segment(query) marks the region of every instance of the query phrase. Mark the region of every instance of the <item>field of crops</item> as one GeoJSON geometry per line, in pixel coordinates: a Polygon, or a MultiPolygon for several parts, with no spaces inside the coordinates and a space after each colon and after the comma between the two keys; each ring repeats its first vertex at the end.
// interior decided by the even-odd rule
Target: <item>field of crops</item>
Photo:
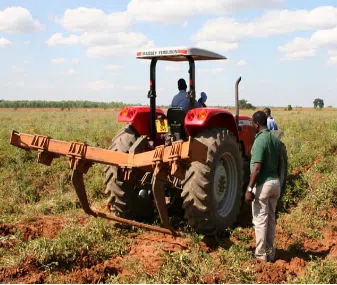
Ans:
{"type": "MultiPolygon", "coordinates": [[[[273,110],[273,115],[286,136],[282,137],[288,150],[289,172],[287,192],[279,202],[276,239],[277,259],[275,263],[256,262],[252,255],[255,246],[254,231],[249,223],[240,223],[217,241],[207,240],[193,232],[183,221],[177,224],[184,233],[182,237],[176,238],[139,229],[116,225],[111,222],[90,217],[83,213],[70,181],[71,172],[65,159],[56,159],[50,167],[36,163],[37,152],[27,152],[9,145],[11,129],[27,133],[48,135],[56,139],[71,141],[81,141],[93,146],[107,148],[112,138],[122,126],[117,121],[117,111],[112,109],[63,109],[46,110],[42,109],[0,109],[0,283],[212,283],[337,283],[337,109],[318,110],[299,108],[291,111],[273,110]]],[[[91,168],[85,178],[88,194],[94,208],[102,208],[106,200],[103,184],[103,165],[96,164],[91,168]]],[[[243,111],[248,115],[252,115],[253,111],[243,111]]]]}

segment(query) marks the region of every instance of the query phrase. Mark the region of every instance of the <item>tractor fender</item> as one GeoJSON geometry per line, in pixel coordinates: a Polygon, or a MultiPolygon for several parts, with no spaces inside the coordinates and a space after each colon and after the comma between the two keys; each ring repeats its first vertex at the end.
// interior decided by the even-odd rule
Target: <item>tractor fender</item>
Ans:
{"type": "Polygon", "coordinates": [[[216,127],[224,128],[230,131],[236,138],[239,143],[239,139],[238,130],[232,113],[227,110],[218,108],[196,108],[188,111],[186,115],[184,123],[185,123],[185,127],[186,133],[190,136],[195,136],[199,133],[208,128],[212,128],[216,127]]]}
{"type": "MultiPolygon", "coordinates": [[[[150,107],[142,106],[128,106],[123,108],[122,108],[118,116],[118,122],[123,122],[130,123],[140,136],[144,135],[149,136],[150,134],[150,107]]],[[[162,109],[156,108],[156,118],[162,117],[160,118],[164,119],[167,118],[162,109]]]]}

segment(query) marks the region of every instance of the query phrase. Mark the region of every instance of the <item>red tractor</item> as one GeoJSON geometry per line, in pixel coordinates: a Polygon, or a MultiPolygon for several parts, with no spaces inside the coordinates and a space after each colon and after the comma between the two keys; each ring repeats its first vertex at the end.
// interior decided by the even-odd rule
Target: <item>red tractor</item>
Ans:
{"type": "MultiPolygon", "coordinates": [[[[241,77],[236,81],[236,116],[221,108],[195,108],[195,60],[225,60],[226,58],[219,54],[198,48],[162,48],[138,52],[137,58],[151,60],[150,69],[150,89],[148,93],[150,107],[129,106],[122,109],[119,114],[118,121],[128,123],[126,127],[120,131],[112,141],[109,151],[91,147],[78,143],[69,143],[57,141],[43,136],[20,134],[14,131],[11,140],[11,144],[27,149],[39,150],[39,162],[49,165],[54,157],[64,155],[68,157],[73,171],[73,183],[84,210],[89,214],[107,218],[106,214],[92,211],[86,197],[83,181],[83,175],[94,162],[107,164],[105,175],[106,194],[110,195],[108,202],[109,208],[115,215],[108,218],[122,222],[156,230],[160,228],[141,223],[131,222],[130,220],[142,221],[152,219],[156,207],[163,225],[167,230],[159,230],[166,233],[176,233],[169,223],[169,216],[176,216],[183,213],[189,225],[202,234],[213,235],[228,228],[236,221],[243,197],[244,184],[249,182],[249,171],[250,153],[256,132],[253,126],[251,117],[239,115],[238,100],[238,87],[241,77]],[[187,94],[192,108],[187,112],[182,108],[169,108],[166,115],[163,110],[156,108],[156,65],[158,60],[169,61],[187,61],[189,65],[189,90],[187,94]]],[[[282,157],[281,185],[284,189],[287,170],[287,154],[283,144],[282,157]]]]}

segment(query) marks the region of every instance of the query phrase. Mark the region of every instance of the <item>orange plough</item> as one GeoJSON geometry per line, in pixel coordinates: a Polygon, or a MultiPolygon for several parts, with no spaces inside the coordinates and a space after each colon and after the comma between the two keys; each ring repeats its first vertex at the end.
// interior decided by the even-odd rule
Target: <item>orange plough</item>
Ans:
{"type": "Polygon", "coordinates": [[[136,226],[163,233],[176,235],[177,234],[170,224],[165,200],[164,185],[169,175],[179,179],[183,179],[187,168],[192,161],[198,161],[205,164],[207,155],[207,146],[192,138],[187,141],[174,141],[171,146],[166,147],[162,145],[156,147],[152,150],[142,152],[143,142],[147,137],[140,137],[133,146],[128,153],[125,153],[89,146],[83,143],[62,141],[53,139],[47,136],[26,134],[17,132],[13,130],[10,139],[10,144],[26,150],[34,150],[38,152],[37,162],[50,166],[54,158],[58,158],[62,156],[68,157],[70,167],[72,170],[72,182],[83,209],[86,213],[95,217],[99,217],[130,225],[136,226]],[[130,179],[132,171],[137,168],[146,173],[153,172],[151,183],[154,198],[162,224],[164,228],[141,223],[91,209],[88,200],[83,180],[83,176],[95,162],[108,165],[118,166],[124,174],[124,180],[130,179]]]}

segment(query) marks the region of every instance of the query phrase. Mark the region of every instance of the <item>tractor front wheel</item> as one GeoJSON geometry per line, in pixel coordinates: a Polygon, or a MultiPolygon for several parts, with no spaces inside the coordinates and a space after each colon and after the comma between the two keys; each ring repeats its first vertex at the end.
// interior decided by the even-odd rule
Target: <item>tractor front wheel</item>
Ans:
{"type": "Polygon", "coordinates": [[[182,197],[184,201],[182,206],[185,210],[185,218],[187,218],[189,225],[194,228],[199,232],[206,235],[213,235],[226,229],[231,226],[235,222],[240,209],[242,193],[243,179],[243,164],[241,152],[236,138],[232,133],[225,129],[217,128],[213,128],[204,131],[194,138],[208,146],[207,165],[197,162],[192,162],[190,167],[183,182],[183,186],[182,197]]]}
{"type": "MultiPolygon", "coordinates": [[[[115,166],[108,166],[104,169],[105,175],[105,179],[104,183],[106,187],[105,193],[109,195],[108,202],[114,214],[120,217],[140,221],[148,219],[153,216],[153,207],[152,198],[147,195],[147,191],[141,190],[134,186],[132,182],[128,181],[120,181],[118,178],[118,168],[115,166]]],[[[128,153],[130,148],[135,142],[139,136],[132,126],[133,125],[127,125],[124,129],[120,131],[112,141],[111,145],[109,148],[110,150],[128,153]]],[[[133,173],[130,175],[137,175],[133,173]]]]}

